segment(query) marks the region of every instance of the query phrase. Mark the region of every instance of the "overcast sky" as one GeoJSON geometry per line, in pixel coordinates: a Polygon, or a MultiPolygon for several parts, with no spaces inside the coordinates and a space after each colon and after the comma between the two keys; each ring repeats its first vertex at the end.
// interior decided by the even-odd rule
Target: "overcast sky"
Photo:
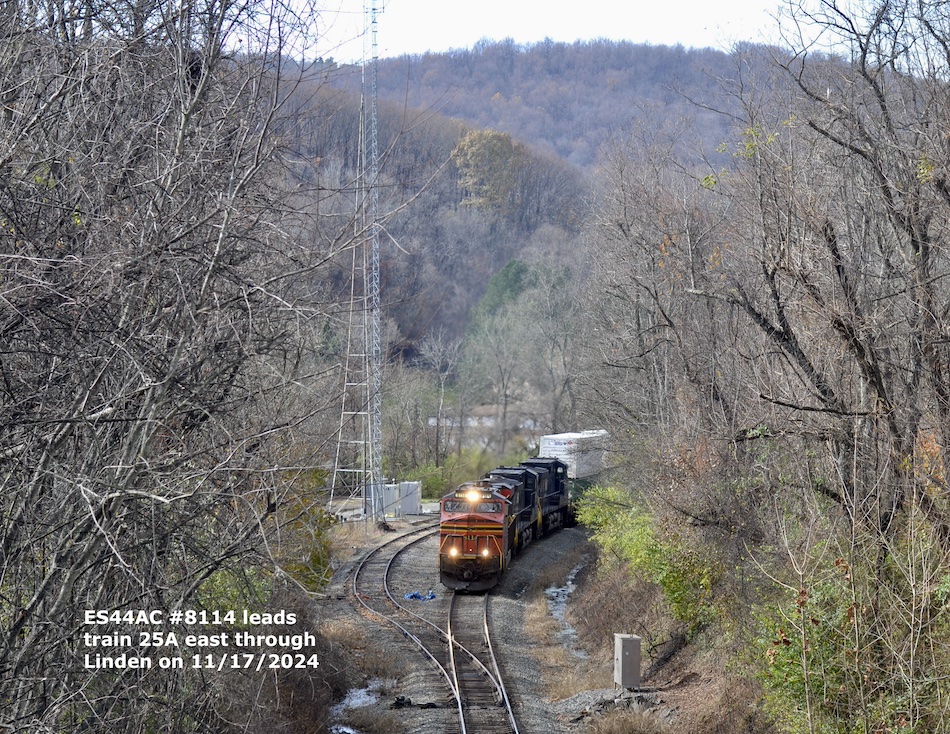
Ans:
{"type": "MultiPolygon", "coordinates": [[[[479,40],[512,38],[519,43],[537,42],[546,38],[566,42],[604,38],[659,45],[707,46],[727,50],[737,41],[764,41],[768,39],[778,7],[778,0],[578,0],[571,3],[554,0],[377,0],[377,39],[379,57],[385,57],[471,47],[479,40]]],[[[363,52],[364,0],[325,0],[321,17],[324,40],[318,48],[319,55],[343,62],[360,60],[363,52]]]]}

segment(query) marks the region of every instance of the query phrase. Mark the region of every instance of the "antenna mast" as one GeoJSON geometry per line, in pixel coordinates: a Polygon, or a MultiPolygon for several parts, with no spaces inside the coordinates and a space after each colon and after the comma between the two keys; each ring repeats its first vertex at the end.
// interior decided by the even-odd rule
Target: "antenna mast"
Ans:
{"type": "Polygon", "coordinates": [[[379,195],[378,190],[379,161],[377,111],[377,0],[364,0],[365,21],[362,72],[362,92],[356,234],[362,241],[352,252],[350,307],[343,378],[343,398],[330,498],[331,510],[337,490],[349,500],[342,510],[351,513],[354,500],[362,500],[362,518],[379,522],[383,517],[381,386],[382,357],[380,301],[379,195]]]}
{"type": "MultiPolygon", "coordinates": [[[[377,112],[377,82],[378,54],[377,33],[378,23],[377,0],[368,0],[371,50],[371,81],[367,160],[368,168],[369,203],[367,217],[370,253],[369,281],[367,291],[370,316],[369,343],[367,352],[369,356],[369,444],[367,452],[369,457],[369,474],[366,492],[372,501],[367,501],[367,515],[376,520],[382,520],[382,493],[383,489],[382,470],[381,372],[382,366],[380,299],[380,286],[379,195],[378,179],[379,171],[379,158],[377,112]]],[[[364,87],[366,62],[364,57],[364,87]]]]}

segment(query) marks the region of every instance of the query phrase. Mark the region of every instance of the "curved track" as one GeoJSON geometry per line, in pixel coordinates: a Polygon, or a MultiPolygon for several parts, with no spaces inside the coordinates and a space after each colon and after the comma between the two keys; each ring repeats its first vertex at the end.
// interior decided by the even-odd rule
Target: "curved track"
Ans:
{"type": "Polygon", "coordinates": [[[446,594],[443,601],[427,606],[423,615],[411,609],[393,589],[391,580],[402,559],[439,531],[437,526],[428,525],[390,540],[369,553],[356,568],[352,582],[354,598],[371,614],[394,627],[417,646],[430,662],[434,673],[431,688],[449,689],[444,707],[455,709],[454,728],[461,734],[518,734],[517,725],[491,645],[489,619],[489,595],[446,594]]]}

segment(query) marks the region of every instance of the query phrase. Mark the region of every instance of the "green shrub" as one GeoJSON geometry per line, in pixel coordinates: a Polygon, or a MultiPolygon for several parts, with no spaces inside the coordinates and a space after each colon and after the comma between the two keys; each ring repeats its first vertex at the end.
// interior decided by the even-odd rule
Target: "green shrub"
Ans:
{"type": "Polygon", "coordinates": [[[791,584],[783,598],[761,608],[758,616],[763,631],[756,643],[760,679],[766,692],[766,706],[785,731],[795,734],[867,734],[874,732],[917,734],[941,730],[946,717],[946,657],[939,648],[927,645],[923,625],[930,625],[929,634],[940,635],[948,630],[941,617],[939,588],[929,604],[927,596],[934,590],[920,589],[917,596],[888,565],[875,565],[875,559],[856,552],[852,564],[832,554],[809,571],[797,592],[791,584]]]}
{"type": "Polygon", "coordinates": [[[475,449],[463,449],[460,455],[452,455],[440,466],[433,464],[424,464],[401,471],[401,480],[422,482],[422,494],[424,499],[439,499],[462,483],[482,478],[493,468],[503,465],[516,465],[527,457],[526,453],[522,452],[501,458],[494,454],[475,449]]]}
{"type": "Polygon", "coordinates": [[[418,481],[422,483],[422,498],[432,500],[442,497],[447,492],[453,476],[455,461],[453,456],[441,466],[437,466],[433,464],[423,464],[403,472],[401,479],[405,481],[418,481]]]}
{"type": "Polygon", "coordinates": [[[715,615],[713,600],[714,585],[722,573],[709,557],[690,547],[673,531],[657,532],[653,518],[634,503],[626,492],[614,487],[590,487],[577,502],[578,521],[593,530],[595,542],[603,549],[605,558],[612,558],[626,564],[662,589],[673,616],[686,625],[688,632],[695,632],[710,622],[715,615]]]}
{"type": "Polygon", "coordinates": [[[331,560],[331,540],[328,532],[333,523],[333,518],[322,508],[311,504],[307,504],[300,498],[290,504],[286,511],[287,517],[283,524],[283,537],[277,554],[280,567],[304,589],[311,592],[318,591],[328,583],[332,575],[331,560]]]}

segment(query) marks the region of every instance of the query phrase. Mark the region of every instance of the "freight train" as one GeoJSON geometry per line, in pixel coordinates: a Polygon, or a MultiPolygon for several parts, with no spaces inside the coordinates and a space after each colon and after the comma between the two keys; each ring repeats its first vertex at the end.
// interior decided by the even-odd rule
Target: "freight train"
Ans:
{"type": "Polygon", "coordinates": [[[526,460],[516,467],[499,467],[491,471],[482,479],[464,483],[441,499],[439,562],[440,582],[449,589],[473,591],[487,590],[497,585],[512,559],[522,548],[535,539],[573,522],[573,513],[569,496],[568,465],[559,459],[538,457],[526,460]]]}

